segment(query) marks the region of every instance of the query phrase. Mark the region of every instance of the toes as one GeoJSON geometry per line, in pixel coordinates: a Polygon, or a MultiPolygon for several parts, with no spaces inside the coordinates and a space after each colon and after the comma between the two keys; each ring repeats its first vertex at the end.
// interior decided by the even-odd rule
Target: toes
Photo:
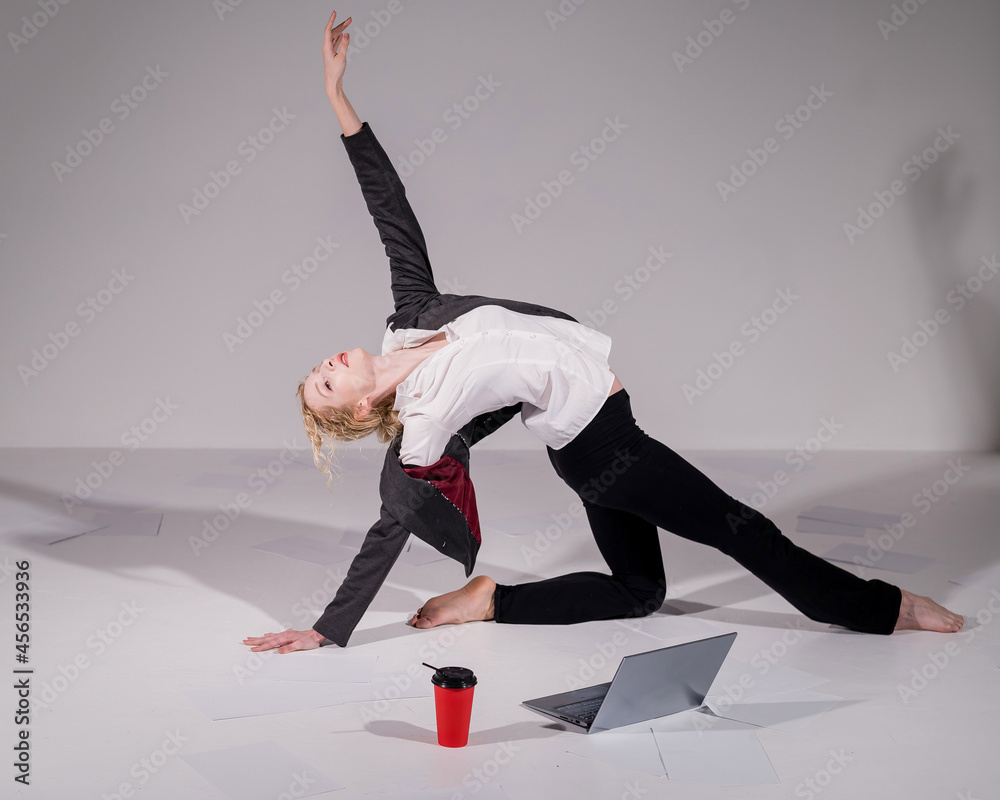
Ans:
{"type": "Polygon", "coordinates": [[[416,628],[429,628],[434,626],[434,624],[424,612],[424,607],[421,607],[410,619],[407,624],[416,628]]]}

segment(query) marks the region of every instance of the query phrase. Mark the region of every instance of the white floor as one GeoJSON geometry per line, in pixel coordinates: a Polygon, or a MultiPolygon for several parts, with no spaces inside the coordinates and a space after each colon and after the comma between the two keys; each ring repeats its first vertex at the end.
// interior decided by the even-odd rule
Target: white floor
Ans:
{"type": "MultiPolygon", "coordinates": [[[[345,532],[364,532],[377,517],[380,447],[346,455],[344,477],[328,493],[307,455],[288,465],[288,453],[255,451],[123,451],[124,462],[99,471],[109,452],[80,450],[0,450],[0,634],[12,671],[14,663],[14,561],[29,560],[31,614],[29,668],[37,705],[27,726],[15,724],[16,689],[3,691],[4,797],[178,799],[227,797],[182,759],[185,756],[270,740],[345,787],[318,796],[416,795],[425,790],[452,790],[439,796],[620,798],[935,798],[936,800],[1000,797],[1000,593],[949,582],[999,563],[1000,456],[952,453],[822,453],[798,473],[774,453],[684,453],[735,496],[748,498],[756,483],[784,467],[790,479],[770,498],[753,502],[796,542],[819,554],[848,539],[834,534],[795,533],[798,512],[820,503],[896,515],[910,512],[916,522],[887,549],[932,557],[936,561],[913,575],[865,568],[864,573],[928,594],[969,619],[967,631],[955,635],[909,632],[886,637],[852,633],[810,621],[720,553],[663,532],[660,533],[670,583],[667,604],[632,629],[614,621],[540,629],[491,622],[418,631],[403,624],[426,598],[464,583],[464,571],[451,560],[414,566],[398,563],[345,652],[378,655],[377,671],[405,676],[409,666],[424,662],[471,666],[478,676],[469,747],[449,750],[436,745],[433,700],[427,696],[213,721],[184,692],[199,687],[237,686],[258,665],[241,639],[288,627],[310,628],[347,564],[320,566],[252,549],[252,545],[294,534],[334,542],[345,532]],[[779,783],[736,785],[712,781],[687,782],[607,762],[613,748],[519,706],[520,700],[564,689],[575,678],[608,681],[622,655],[733,630],[739,634],[713,693],[733,700],[750,698],[754,689],[783,690],[765,678],[766,664],[783,681],[794,669],[827,680],[812,690],[839,697],[829,709],[796,720],[792,731],[721,722],[698,712],[685,712],[688,720],[753,731],[779,783]],[[78,480],[97,486],[103,499],[137,498],[164,514],[157,536],[83,535],[48,545],[24,520],[27,505],[62,515],[78,480]],[[245,490],[252,501],[210,545],[195,553],[190,541],[245,490]],[[10,760],[19,730],[29,729],[31,786],[19,786],[10,760]],[[186,482],[201,474],[233,476],[205,489],[186,482]],[[270,467],[273,483],[246,483],[255,466],[270,467]],[[950,459],[964,470],[956,483],[944,481],[950,459]],[[936,502],[914,504],[914,496],[926,487],[936,502]],[[746,697],[736,698],[740,679],[748,686],[746,697]]],[[[566,513],[576,496],[557,478],[542,450],[472,452],[472,474],[486,532],[477,570],[507,584],[578,569],[604,569],[583,520],[551,530],[551,540],[490,530],[491,519],[530,513],[566,513]]],[[[639,725],[633,757],[648,746],[652,734],[639,725]]],[[[288,775],[289,797],[303,794],[288,775]]],[[[244,759],[248,776],[260,764],[244,759]]]]}

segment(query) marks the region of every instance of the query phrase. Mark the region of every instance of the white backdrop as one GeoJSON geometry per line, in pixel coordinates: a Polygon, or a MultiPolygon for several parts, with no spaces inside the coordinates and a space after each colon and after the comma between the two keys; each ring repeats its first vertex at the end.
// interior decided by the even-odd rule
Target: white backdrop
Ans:
{"type": "MultiPolygon", "coordinates": [[[[646,2],[417,2],[374,0],[336,8],[354,21],[345,90],[397,166],[424,231],[441,291],[530,300],[562,309],[614,338],[610,363],[629,392],[640,427],[675,448],[795,448],[826,426],[830,448],[990,449],[998,442],[1000,279],[995,280],[1000,212],[1000,5],[993,0],[646,2]]],[[[386,257],[361,196],[324,90],[320,46],[330,3],[11,0],[2,9],[2,160],[0,345],[2,446],[281,447],[284,441],[305,442],[293,390],[322,357],[359,345],[377,354],[391,305],[386,257]]],[[[516,420],[482,446],[540,447],[516,420]]]]}

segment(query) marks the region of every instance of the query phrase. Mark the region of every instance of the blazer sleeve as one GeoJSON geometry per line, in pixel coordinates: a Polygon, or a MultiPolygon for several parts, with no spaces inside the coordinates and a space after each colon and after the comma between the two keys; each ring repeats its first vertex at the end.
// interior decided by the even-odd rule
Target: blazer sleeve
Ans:
{"type": "Polygon", "coordinates": [[[523,403],[519,402],[492,412],[485,413],[474,419],[459,432],[467,438],[468,446],[472,446],[504,425],[522,410],[523,403]]]}
{"type": "Polygon", "coordinates": [[[441,295],[435,285],[423,234],[406,197],[403,185],[394,167],[366,121],[358,132],[349,136],[340,135],[354,169],[366,203],[384,245],[391,269],[391,285],[396,315],[417,313],[426,303],[441,295]]]}
{"type": "Polygon", "coordinates": [[[346,576],[335,596],[312,628],[338,645],[345,647],[352,633],[378,592],[398,557],[409,535],[409,531],[397,522],[382,505],[380,518],[369,530],[359,552],[354,558],[346,576]]]}

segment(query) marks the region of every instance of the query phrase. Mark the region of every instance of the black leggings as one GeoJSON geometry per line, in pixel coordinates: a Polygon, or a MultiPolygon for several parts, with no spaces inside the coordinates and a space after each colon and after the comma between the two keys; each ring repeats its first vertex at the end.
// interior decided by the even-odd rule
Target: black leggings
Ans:
{"type": "Polygon", "coordinates": [[[595,541],[612,574],[580,572],[518,585],[497,585],[494,595],[494,619],[499,623],[536,624],[567,624],[593,620],[644,616],[658,609],[665,599],[666,583],[657,527],[720,550],[740,563],[809,618],[863,632],[892,634],[901,602],[900,588],[877,579],[864,580],[791,543],[763,514],[733,498],[675,452],[639,429],[632,414],[629,394],[623,389],[609,396],[596,417],[569,444],[558,450],[546,449],[557,474],[581,497],[595,541]]]}

